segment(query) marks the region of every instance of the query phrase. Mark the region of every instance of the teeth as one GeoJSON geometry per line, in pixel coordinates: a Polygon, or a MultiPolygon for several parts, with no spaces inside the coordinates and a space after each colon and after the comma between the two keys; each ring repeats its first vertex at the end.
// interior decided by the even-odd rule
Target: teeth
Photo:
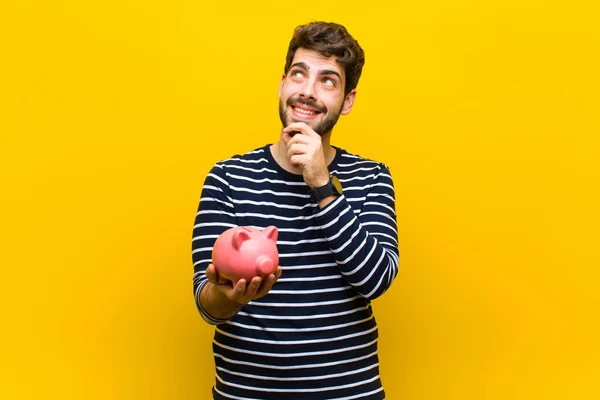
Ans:
{"type": "Polygon", "coordinates": [[[303,109],[296,107],[294,107],[294,110],[299,113],[307,115],[315,115],[316,113],[316,112],[303,109]]]}

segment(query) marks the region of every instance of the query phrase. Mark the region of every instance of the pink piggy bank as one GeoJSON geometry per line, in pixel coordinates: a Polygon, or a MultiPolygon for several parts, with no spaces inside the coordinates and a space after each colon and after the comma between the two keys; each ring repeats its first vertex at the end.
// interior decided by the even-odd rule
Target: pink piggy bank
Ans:
{"type": "Polygon", "coordinates": [[[279,264],[279,255],[276,245],[278,234],[276,226],[270,226],[262,231],[251,227],[236,227],[228,229],[219,236],[215,242],[212,254],[212,261],[219,275],[233,281],[234,287],[239,279],[244,279],[248,282],[257,275],[263,277],[275,272],[279,264]]]}

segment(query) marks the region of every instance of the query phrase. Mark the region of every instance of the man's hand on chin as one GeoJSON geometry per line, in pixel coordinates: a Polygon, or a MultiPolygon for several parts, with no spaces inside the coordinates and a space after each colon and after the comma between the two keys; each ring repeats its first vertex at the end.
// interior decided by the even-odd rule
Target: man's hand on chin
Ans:
{"type": "Polygon", "coordinates": [[[329,173],[322,144],[322,137],[304,122],[293,122],[283,129],[282,139],[287,147],[287,156],[289,161],[292,166],[301,170],[306,184],[312,188],[320,187],[326,185],[329,180],[329,173]],[[296,135],[291,133],[296,131],[296,135]]]}

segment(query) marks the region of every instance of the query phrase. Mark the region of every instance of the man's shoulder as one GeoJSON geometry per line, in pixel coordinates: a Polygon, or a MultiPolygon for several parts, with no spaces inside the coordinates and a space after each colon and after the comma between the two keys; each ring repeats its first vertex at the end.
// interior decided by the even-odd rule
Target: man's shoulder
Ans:
{"type": "Polygon", "coordinates": [[[238,166],[257,167],[261,164],[265,165],[268,164],[267,152],[269,151],[269,145],[266,145],[259,147],[245,153],[236,154],[226,159],[221,160],[216,163],[216,166],[220,168],[234,167],[238,166]]]}
{"type": "Polygon", "coordinates": [[[390,170],[385,163],[368,158],[348,151],[340,148],[335,148],[339,152],[339,156],[337,164],[338,168],[346,170],[346,169],[351,170],[363,169],[368,170],[378,169],[379,170],[383,169],[386,170],[390,170]]]}

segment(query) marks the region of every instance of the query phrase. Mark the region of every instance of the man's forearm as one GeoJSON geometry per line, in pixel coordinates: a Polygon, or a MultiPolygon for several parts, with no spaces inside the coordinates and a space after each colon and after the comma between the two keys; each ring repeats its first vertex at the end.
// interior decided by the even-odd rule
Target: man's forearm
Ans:
{"type": "Polygon", "coordinates": [[[229,319],[238,313],[243,306],[243,305],[235,301],[229,300],[225,295],[225,294],[218,290],[213,283],[209,282],[201,289],[199,298],[200,304],[204,311],[212,317],[216,319],[229,319]]]}

